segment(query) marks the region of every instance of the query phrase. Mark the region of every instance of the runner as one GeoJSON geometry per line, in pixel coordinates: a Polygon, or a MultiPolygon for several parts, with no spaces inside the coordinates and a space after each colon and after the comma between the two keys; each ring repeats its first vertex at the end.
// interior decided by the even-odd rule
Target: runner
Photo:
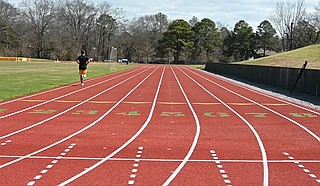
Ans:
{"type": "Polygon", "coordinates": [[[77,61],[78,65],[79,63],[79,68],[80,82],[83,87],[84,85],[84,78],[86,78],[87,70],[87,66],[89,63],[90,62],[88,57],[85,55],[85,51],[83,49],[80,56],[78,56],[77,61]]]}

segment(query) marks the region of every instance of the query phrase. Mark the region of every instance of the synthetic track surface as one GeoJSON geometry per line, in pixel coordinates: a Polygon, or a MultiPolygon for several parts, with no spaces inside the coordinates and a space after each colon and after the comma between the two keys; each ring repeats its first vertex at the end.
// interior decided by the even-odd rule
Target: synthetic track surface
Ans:
{"type": "Polygon", "coordinates": [[[246,88],[217,76],[186,67],[174,66],[146,66],[86,81],[85,87],[75,84],[5,102],[0,103],[0,185],[179,185],[264,185],[320,185],[320,111],[290,102],[246,88]]]}

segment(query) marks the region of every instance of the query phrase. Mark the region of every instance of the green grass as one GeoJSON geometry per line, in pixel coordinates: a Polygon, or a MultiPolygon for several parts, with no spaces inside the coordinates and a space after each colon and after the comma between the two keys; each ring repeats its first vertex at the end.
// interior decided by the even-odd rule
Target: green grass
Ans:
{"type": "Polygon", "coordinates": [[[257,59],[249,61],[240,62],[240,64],[258,65],[271,66],[287,67],[296,68],[301,68],[305,61],[308,61],[307,69],[315,69],[320,70],[320,46],[319,44],[317,45],[313,45],[298,49],[287,52],[281,53],[267,57],[257,59]]]}
{"type": "MultiPolygon", "coordinates": [[[[65,85],[71,84],[75,82],[79,82],[78,68],[78,64],[69,62],[64,63],[46,62],[26,62],[4,61],[0,61],[0,78],[1,76],[0,85],[0,101],[8,100],[14,98],[22,96],[31,94],[42,91],[65,85]]],[[[88,66],[88,79],[128,69],[136,67],[133,65],[125,65],[112,63],[109,70],[109,63],[93,63],[88,66]]]]}

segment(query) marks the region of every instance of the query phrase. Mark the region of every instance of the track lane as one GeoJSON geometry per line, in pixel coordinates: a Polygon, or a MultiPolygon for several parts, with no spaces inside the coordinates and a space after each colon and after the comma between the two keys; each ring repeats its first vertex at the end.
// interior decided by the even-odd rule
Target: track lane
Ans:
{"type": "MultiPolygon", "coordinates": [[[[217,83],[213,79],[199,78],[196,74],[188,73],[204,85],[208,87],[207,82],[211,82],[213,87],[208,89],[216,94],[223,95],[223,99],[227,102],[237,102],[242,104],[231,105],[232,107],[251,123],[259,133],[265,146],[269,159],[282,160],[284,159],[283,154],[284,151],[299,152],[300,159],[314,160],[319,161],[319,144],[313,135],[308,135],[304,129],[303,124],[298,124],[302,126],[297,127],[297,122],[282,116],[284,115],[263,106],[257,102],[251,100],[252,99],[263,100],[267,99],[264,97],[258,98],[258,96],[253,96],[249,90],[250,100],[247,96],[243,90],[241,93],[234,93],[237,91],[240,92],[237,86],[234,87],[235,91],[223,91],[221,89],[225,90],[225,84],[217,86],[217,83]],[[250,104],[245,104],[244,100],[249,101],[250,104]]],[[[278,163],[270,165],[272,172],[270,182],[273,186],[274,182],[279,183],[279,176],[283,182],[291,180],[285,175],[277,175],[275,170],[279,169],[283,172],[289,171],[285,164],[278,163]]],[[[316,183],[314,179],[308,179],[308,175],[303,175],[306,183],[308,183],[312,185],[316,183]]],[[[315,118],[309,118],[315,127],[319,121],[315,118]]],[[[290,173],[300,175],[299,170],[294,172],[290,173]]],[[[226,83],[226,87],[231,86],[226,83]]],[[[294,107],[294,109],[299,108],[300,107],[294,107]]]]}
{"type": "MultiPolygon", "coordinates": [[[[240,92],[244,90],[238,89],[234,89],[238,91],[237,92],[233,91],[227,87],[231,85],[227,83],[225,87],[224,87],[214,81],[207,78],[203,76],[200,76],[211,83],[216,85],[237,96],[243,98],[242,100],[245,100],[250,102],[264,109],[273,113],[274,114],[279,116],[284,119],[289,121],[308,133],[316,140],[320,143],[320,137],[314,132],[310,130],[310,129],[296,121],[295,120],[294,115],[288,113],[288,116],[270,108],[269,107],[262,104],[260,103],[266,102],[266,103],[274,101],[274,99],[270,99],[270,97],[263,96],[257,98],[257,94],[253,95],[252,94],[251,92],[245,91],[242,93],[240,92]],[[249,94],[245,96],[244,96],[240,94],[249,94]],[[255,99],[257,100],[252,100],[251,98],[255,99]]],[[[320,127],[318,124],[320,124],[319,120],[315,119],[319,117],[312,117],[313,119],[314,126],[316,126],[318,130],[316,131],[319,131],[319,127],[320,127]]],[[[293,107],[294,110],[301,109],[301,107],[295,108],[297,107],[293,107]]],[[[313,113],[318,114],[316,111],[313,113]]],[[[235,88],[234,86],[230,88],[235,88]]],[[[273,103],[276,104],[278,103],[273,103]]],[[[296,105],[291,105],[294,106],[296,105]]],[[[283,111],[285,110],[280,110],[283,111]]]]}
{"type": "MultiPolygon", "coordinates": [[[[91,123],[89,126],[87,123],[84,123],[81,130],[76,132],[74,131],[70,134],[71,133],[67,134],[70,135],[64,139],[60,140],[60,141],[50,145],[42,149],[36,151],[18,159],[14,161],[10,162],[0,165],[0,168],[3,168],[14,163],[19,161],[36,154],[50,148],[52,146],[54,146],[66,140],[76,134],[81,132],[86,130],[86,129],[91,127],[95,125],[95,123],[91,123]]],[[[33,137],[37,137],[41,139],[41,137],[45,137],[50,140],[44,140],[44,143],[47,143],[51,140],[49,135],[49,139],[47,136],[41,135],[41,132],[44,131],[46,132],[48,130],[42,130],[41,128],[37,128],[35,129],[38,130],[38,134],[33,137]]],[[[101,95],[113,88],[116,87],[124,82],[126,82],[130,79],[128,79],[121,82],[108,89],[106,89],[98,94],[92,97],[91,99],[92,99],[101,95]]],[[[9,153],[20,153],[22,152],[13,151],[9,151],[9,153]]],[[[34,144],[33,148],[37,149],[39,144],[38,145],[34,144]]],[[[23,135],[27,137],[30,136],[30,133],[28,133],[23,135]]],[[[104,115],[97,119],[99,120],[95,120],[95,122],[98,122],[104,115]]],[[[17,142],[26,142],[24,141],[26,140],[21,140],[20,138],[20,141],[18,139],[17,142]]],[[[140,82],[139,78],[138,78],[134,80],[140,82]]],[[[62,131],[59,132],[66,132],[69,130],[64,130],[62,131]]],[[[20,133],[24,131],[22,131],[18,131],[19,134],[20,133]]],[[[11,137],[13,142],[14,138],[14,137],[11,137]]],[[[38,144],[40,142],[43,142],[38,140],[38,144]]],[[[34,150],[27,149],[27,150],[32,151],[34,150]]],[[[18,134],[16,133],[15,133],[11,135],[13,135],[18,134]]],[[[53,120],[53,125],[55,125],[53,120]]],[[[15,138],[19,138],[19,136],[18,136],[15,138]]],[[[141,77],[145,77],[144,75],[141,77]]],[[[80,119],[82,118],[78,118],[78,120],[80,119]]],[[[35,126],[31,126],[32,128],[35,126]]],[[[86,103],[84,102],[83,102],[81,103],[86,103]]],[[[45,121],[44,121],[42,122],[47,122],[45,121]]],[[[49,132],[54,132],[52,131],[51,131],[49,132]]],[[[58,136],[56,137],[61,137],[59,136],[58,136]]],[[[30,129],[29,127],[28,130],[30,129]]]]}
{"type": "MultiPolygon", "coordinates": [[[[212,93],[201,84],[186,74],[178,67],[176,71],[183,80],[181,80],[186,88],[187,93],[192,101],[201,122],[201,127],[203,132],[203,136],[201,136],[194,158],[199,158],[200,160],[205,157],[216,162],[211,164],[212,171],[216,172],[215,176],[221,179],[217,184],[235,184],[242,183],[246,185],[268,185],[269,179],[267,156],[264,145],[260,136],[251,123],[229,105],[221,97],[212,93]],[[224,173],[223,174],[219,171],[226,172],[218,158],[222,157],[226,159],[240,159],[247,160],[251,158],[262,160],[254,164],[243,166],[236,165],[233,169],[237,170],[241,173],[241,177],[248,178],[245,172],[254,172],[254,175],[259,178],[254,180],[250,179],[239,180],[235,179],[231,181],[226,179],[228,175],[224,173]],[[252,153],[245,153],[249,151],[252,153]]],[[[212,179],[216,185],[217,181],[212,178],[207,174],[206,174],[198,179],[193,180],[189,179],[190,183],[196,184],[206,176],[208,177],[204,179],[212,179]]],[[[186,169],[184,176],[180,179],[183,180],[188,179],[188,175],[194,170],[190,169],[186,169]]],[[[189,167],[198,167],[199,170],[203,164],[199,163],[189,167]]]]}
{"type": "MultiPolygon", "coordinates": [[[[263,163],[260,150],[255,138],[249,129],[238,116],[193,82],[178,69],[181,69],[196,79],[197,75],[193,76],[186,68],[172,67],[201,123],[201,131],[197,145],[194,150],[190,159],[184,158],[191,146],[195,131],[195,125],[192,121],[192,113],[187,104],[172,73],[167,77],[170,67],[166,69],[159,92],[159,96],[149,123],[140,135],[123,149],[97,167],[70,183],[71,185],[92,184],[100,185],[106,183],[113,185],[124,185],[132,183],[136,185],[162,185],[176,170],[177,172],[169,185],[263,185],[263,163]],[[177,167],[183,164],[182,168],[177,171],[177,167]]],[[[78,135],[54,147],[31,156],[9,166],[10,170],[4,174],[0,174],[0,182],[6,185],[10,185],[10,179],[16,178],[17,184],[26,179],[25,184],[56,185],[104,159],[135,134],[142,126],[151,108],[160,74],[158,70],[125,99],[106,116],[93,127],[78,135]],[[19,170],[24,174],[16,175],[19,170]],[[53,164],[54,168],[46,168],[53,164]],[[48,173],[40,173],[47,169],[48,173]]],[[[316,185],[316,178],[312,178],[313,173],[316,177],[320,161],[317,152],[317,148],[311,150],[316,142],[309,143],[310,135],[306,140],[304,135],[294,136],[293,140],[282,139],[284,134],[283,130],[290,131],[284,138],[289,138],[294,134],[304,133],[298,126],[294,131],[286,119],[280,121],[282,130],[277,130],[280,126],[270,122],[269,116],[274,117],[274,113],[262,107],[258,107],[248,100],[239,98],[207,83],[200,84],[225,101],[232,108],[252,124],[262,137],[268,155],[269,181],[270,185],[299,184],[303,182],[309,185],[316,185]],[[256,118],[252,111],[259,113],[267,113],[268,118],[256,118]],[[311,173],[304,173],[305,168],[311,173]],[[300,147],[306,143],[305,149],[300,147]]],[[[26,148],[39,145],[37,141],[46,140],[50,138],[56,138],[57,134],[49,131],[69,130],[70,134],[75,131],[69,127],[57,128],[65,123],[73,123],[72,127],[88,123],[102,114],[96,115],[90,119],[78,120],[65,113],[67,117],[58,117],[42,126],[14,136],[26,139],[30,135],[40,129],[45,130],[38,138],[33,138],[26,148]]],[[[117,102],[117,97],[124,93],[123,88],[119,87],[90,101],[73,111],[86,110],[107,110],[117,102]]],[[[1,156],[2,152],[13,150],[18,147],[15,139],[3,139],[0,143],[7,143],[0,147],[0,162],[21,158],[18,153],[12,153],[13,156],[1,156]]],[[[265,98],[261,98],[262,104],[288,117],[281,108],[290,111],[290,106],[277,102],[272,102],[265,98]]],[[[301,124],[309,123],[308,128],[315,126],[313,117],[294,118],[301,124]]],[[[81,100],[75,96],[73,101],[81,100]]],[[[125,86],[134,83],[130,81],[125,86]]]]}
{"type": "Polygon", "coordinates": [[[21,113],[32,109],[60,99],[86,90],[89,89],[93,88],[98,85],[105,83],[118,78],[132,73],[136,73],[139,69],[133,69],[135,70],[131,70],[123,72],[122,72],[116,75],[114,74],[102,77],[91,79],[86,81],[90,84],[83,88],[77,88],[80,87],[75,85],[77,84],[73,84],[69,86],[59,87],[59,88],[24,97],[5,102],[1,103],[0,104],[1,109],[3,110],[0,114],[0,119],[2,119],[21,113]],[[18,100],[21,104],[15,104],[18,100]],[[27,98],[31,98],[32,96],[32,99],[27,100],[27,98]]]}
{"type": "Polygon", "coordinates": [[[35,110],[27,112],[24,112],[14,116],[0,120],[0,140],[1,140],[33,128],[36,127],[63,115],[68,112],[73,110],[97,97],[102,94],[109,91],[122,84],[130,80],[140,74],[146,71],[148,69],[144,69],[144,70],[132,76],[127,77],[125,76],[121,78],[114,82],[108,82],[108,84],[98,84],[102,86],[93,90],[89,89],[79,95],[77,93],[76,95],[72,94],[68,96],[66,101],[62,100],[59,102],[51,102],[35,110]],[[36,116],[38,117],[29,117],[32,115],[36,116]],[[82,99],[84,101],[78,101],[82,99]]]}
{"type": "MultiPolygon", "coordinates": [[[[143,80],[142,81],[137,78],[136,77],[135,81],[130,82],[130,86],[125,86],[127,87],[131,87],[131,84],[135,84],[134,82],[138,81],[139,83],[128,93],[126,93],[125,97],[124,97],[119,101],[110,109],[99,118],[89,125],[88,125],[75,133],[66,137],[61,140],[54,143],[46,147],[34,152],[19,158],[13,161],[1,165],[0,168],[3,169],[3,168],[7,171],[4,173],[9,174],[13,172],[9,171],[8,170],[16,171],[13,169],[6,169],[10,164],[12,167],[16,166],[16,163],[21,164],[19,163],[24,164],[24,163],[29,161],[31,159],[25,159],[30,157],[43,152],[46,150],[50,149],[55,146],[59,147],[58,146],[58,145],[63,143],[70,139],[73,139],[73,137],[77,136],[83,132],[86,131],[97,124],[102,121],[104,117],[105,117],[114,109],[128,96],[138,87],[152,74],[153,74],[156,69],[151,72],[149,71],[148,73],[150,74],[147,76],[145,75],[143,80]]],[[[83,168],[79,167],[83,170],[83,168]]],[[[104,97],[107,98],[107,97],[108,96],[104,97]]],[[[77,137],[76,140],[77,142],[77,137]]]]}

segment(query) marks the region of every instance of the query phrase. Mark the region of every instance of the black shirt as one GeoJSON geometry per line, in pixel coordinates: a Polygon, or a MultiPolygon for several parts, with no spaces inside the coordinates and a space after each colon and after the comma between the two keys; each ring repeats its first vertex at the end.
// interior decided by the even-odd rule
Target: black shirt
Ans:
{"type": "Polygon", "coordinates": [[[79,55],[77,59],[80,63],[79,64],[79,70],[86,70],[87,68],[87,61],[90,59],[88,57],[84,55],[80,55],[80,57],[79,55]]]}

